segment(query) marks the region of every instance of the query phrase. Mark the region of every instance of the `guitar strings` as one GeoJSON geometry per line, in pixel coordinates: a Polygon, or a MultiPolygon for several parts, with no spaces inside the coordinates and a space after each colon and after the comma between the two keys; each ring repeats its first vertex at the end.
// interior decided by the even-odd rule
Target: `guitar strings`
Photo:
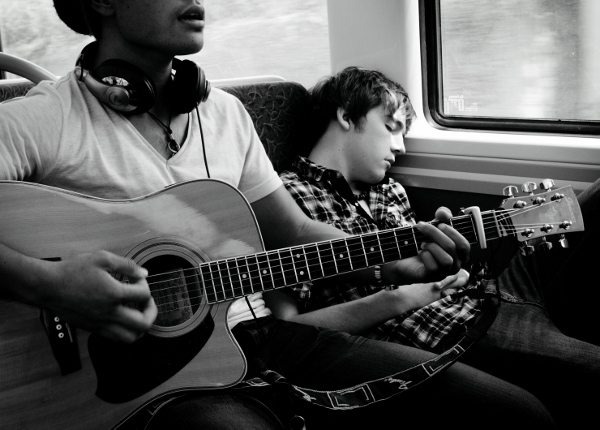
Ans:
{"type": "MultiPolygon", "coordinates": [[[[228,276],[228,275],[216,277],[209,277],[204,281],[210,281],[221,280],[224,278],[235,278],[237,275],[239,278],[240,272],[228,276]]],[[[310,252],[306,254],[305,249],[300,248],[296,248],[305,254],[309,267],[314,261],[310,256],[310,252]]],[[[294,264],[293,262],[287,265],[290,267],[285,267],[285,264],[281,264],[283,265],[282,272],[288,271],[294,264]]],[[[239,258],[237,259],[233,258],[235,259],[230,259],[221,264],[227,265],[227,263],[239,261],[241,259],[239,258]]],[[[379,245],[379,240],[377,238],[372,242],[376,245],[379,245]]],[[[254,277],[252,269],[248,271],[249,275],[254,277]]],[[[249,256],[245,256],[247,257],[242,257],[241,260],[248,260],[249,256]]],[[[368,248],[369,243],[368,241],[363,241],[368,248]]],[[[181,269],[184,270],[197,270],[195,267],[190,269],[181,269]]],[[[260,270],[257,268],[254,272],[258,274],[260,270]]],[[[381,251],[386,252],[386,248],[382,248],[381,251]]],[[[159,275],[153,275],[156,276],[164,276],[164,273],[159,275]]],[[[231,284],[238,284],[234,280],[231,284]]],[[[397,246],[393,243],[392,248],[394,248],[397,246]]],[[[285,276],[281,276],[281,279],[285,279],[285,276]]],[[[288,257],[283,257],[290,259],[289,255],[288,257]]],[[[209,262],[208,264],[210,264],[215,262],[209,262]]],[[[169,282],[167,280],[161,282],[169,282]]],[[[318,254],[318,252],[316,253],[313,252],[313,254],[318,254]]],[[[227,268],[228,272],[231,269],[227,268]]]]}
{"type": "MultiPolygon", "coordinates": [[[[242,296],[254,293],[254,287],[252,284],[252,278],[258,276],[262,281],[261,270],[258,264],[258,259],[256,259],[256,263],[252,263],[252,266],[256,266],[256,270],[247,265],[249,270],[246,272],[237,271],[237,273],[215,277],[207,276],[205,280],[198,268],[182,269],[150,276],[147,278],[159,276],[163,277],[168,274],[186,272],[192,270],[195,274],[188,276],[178,276],[170,280],[184,280],[193,277],[195,283],[199,282],[198,277],[202,277],[205,283],[217,283],[221,289],[220,293],[227,301],[232,299],[227,297],[228,293],[225,291],[230,289],[234,296],[242,296]],[[249,281],[252,292],[244,292],[244,281],[249,281]],[[240,274],[248,274],[245,279],[240,278],[240,274]],[[235,280],[236,276],[240,280],[235,280]]],[[[373,232],[347,238],[333,240],[329,242],[346,242],[346,247],[351,255],[351,250],[348,246],[348,240],[355,240],[360,239],[365,249],[370,245],[375,245],[382,254],[394,248],[413,248],[415,245],[403,245],[395,243],[386,248],[381,244],[380,237],[386,231],[373,232]],[[373,240],[367,237],[365,241],[365,236],[372,236],[373,240]]],[[[321,265],[320,260],[321,260],[318,248],[314,251],[305,251],[307,246],[291,248],[288,256],[283,257],[283,259],[292,259],[292,255],[294,251],[301,251],[306,263],[306,267],[310,269],[311,263],[317,265],[321,265]],[[312,253],[317,257],[311,257],[312,253]]],[[[276,273],[271,270],[267,272],[272,281],[272,285],[278,284],[278,281],[282,281],[284,287],[286,284],[286,277],[284,272],[289,271],[295,272],[295,265],[293,261],[287,264],[281,263],[282,273],[276,273]]],[[[460,232],[461,224],[469,224],[469,231],[472,231],[472,222],[470,216],[466,216],[453,219],[452,225],[460,232]]],[[[236,270],[239,270],[238,261],[243,261],[256,256],[251,255],[249,256],[233,258],[219,262],[225,265],[227,272],[234,270],[229,268],[228,264],[232,262],[236,263],[236,270]]],[[[497,223],[495,218],[490,221],[483,221],[484,228],[493,227],[492,231],[496,231],[497,223]]],[[[412,230],[406,235],[414,237],[420,235],[412,227],[393,229],[396,230],[412,230]]],[[[188,297],[168,303],[175,303],[184,300],[200,300],[200,295],[196,296],[188,294],[188,297]]],[[[179,285],[153,290],[156,293],[175,288],[180,289],[179,285]]],[[[499,210],[494,213],[501,215],[503,212],[510,214],[515,210],[499,210]]],[[[160,284],[171,281],[167,279],[159,282],[150,282],[149,285],[160,284]]],[[[511,226],[504,226],[508,231],[512,230],[517,232],[517,227],[511,226]]],[[[265,255],[273,254],[277,254],[278,250],[261,253],[265,255]]],[[[518,227],[528,226],[541,225],[540,224],[523,224],[518,227]]],[[[201,265],[209,265],[217,263],[213,261],[201,265]]],[[[264,285],[261,281],[262,288],[258,291],[264,291],[264,285]]],[[[299,282],[293,282],[286,285],[292,285],[299,282]]],[[[510,220],[513,216],[503,218],[510,220]]],[[[560,223],[547,223],[550,224],[560,225],[560,223]]],[[[497,221],[502,224],[503,219],[497,221]]],[[[525,212],[529,209],[537,209],[535,208],[527,208],[525,212]]],[[[369,258],[365,254],[365,259],[369,258]]],[[[215,292],[215,296],[220,295],[215,292]]],[[[278,259],[282,259],[280,255],[278,259]]],[[[219,274],[222,271],[218,270],[219,274]]],[[[266,283],[271,285],[271,282],[266,283]]]]}

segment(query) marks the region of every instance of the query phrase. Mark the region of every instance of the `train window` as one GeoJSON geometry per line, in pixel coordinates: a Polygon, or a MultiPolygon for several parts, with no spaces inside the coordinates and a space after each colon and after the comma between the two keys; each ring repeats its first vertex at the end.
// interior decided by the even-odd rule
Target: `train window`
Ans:
{"type": "MultiPolygon", "coordinates": [[[[18,0],[0,0],[0,50],[7,53],[26,59],[48,70],[56,75],[62,75],[73,68],[79,52],[92,38],[80,35],[72,31],[62,23],[55,13],[52,0],[30,0],[26,2],[18,0]]],[[[15,76],[7,74],[6,78],[14,78],[15,76]]]]}
{"type": "MultiPolygon", "coordinates": [[[[249,2],[245,0],[205,0],[207,25],[205,29],[206,41],[204,49],[199,53],[188,57],[199,63],[210,79],[219,79],[261,75],[279,75],[310,87],[320,77],[330,72],[329,47],[327,16],[327,2],[320,0],[265,0],[258,2],[249,2]]],[[[0,50],[27,59],[59,76],[72,69],[79,52],[92,39],[77,34],[68,29],[57,17],[50,0],[0,0],[0,50]]]]}
{"type": "Polygon", "coordinates": [[[425,17],[426,51],[428,71],[428,99],[431,116],[438,124],[449,127],[492,129],[512,129],[524,131],[547,131],[600,134],[600,57],[597,52],[597,42],[600,38],[600,2],[593,0],[535,0],[531,1],[509,0],[482,1],[476,0],[437,0],[421,2],[425,17]]]}

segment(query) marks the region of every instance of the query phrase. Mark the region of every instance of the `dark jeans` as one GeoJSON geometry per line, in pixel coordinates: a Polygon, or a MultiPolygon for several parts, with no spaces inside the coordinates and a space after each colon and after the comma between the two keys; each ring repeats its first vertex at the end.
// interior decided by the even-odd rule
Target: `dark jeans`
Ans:
{"type": "Polygon", "coordinates": [[[593,422],[599,397],[596,393],[600,382],[600,324],[598,320],[598,307],[600,303],[600,292],[598,248],[600,241],[600,180],[577,197],[584,216],[585,232],[568,234],[569,248],[565,249],[555,245],[550,252],[537,251],[529,257],[516,256],[499,278],[500,291],[504,299],[498,316],[485,337],[470,349],[461,361],[526,389],[539,398],[549,410],[561,428],[585,428],[585,423],[593,422]]]}
{"type": "MultiPolygon", "coordinates": [[[[185,397],[164,408],[152,422],[150,428],[176,428],[181,429],[204,428],[235,429],[259,428],[263,429],[288,428],[289,417],[297,413],[306,419],[307,429],[332,428],[392,428],[412,424],[440,425],[446,428],[480,428],[484,425],[493,428],[506,428],[518,425],[533,428],[555,428],[552,418],[540,402],[525,390],[461,363],[457,363],[424,383],[381,403],[349,411],[331,411],[303,402],[271,387],[245,390],[230,390],[185,397]],[[266,404],[278,414],[279,424],[268,409],[261,409],[259,401],[266,404]]],[[[434,354],[398,344],[376,341],[335,331],[266,318],[257,321],[265,326],[264,346],[255,347],[241,327],[234,329],[248,357],[256,357],[251,363],[251,375],[258,368],[258,363],[278,372],[296,385],[326,390],[342,388],[395,373],[430,359],[434,354]]]]}

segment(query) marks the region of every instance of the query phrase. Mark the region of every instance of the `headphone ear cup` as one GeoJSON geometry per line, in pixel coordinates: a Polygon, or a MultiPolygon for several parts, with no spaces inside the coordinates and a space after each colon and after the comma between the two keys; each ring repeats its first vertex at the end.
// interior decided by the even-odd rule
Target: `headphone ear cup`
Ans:
{"type": "Polygon", "coordinates": [[[206,101],[210,92],[210,84],[206,79],[203,70],[193,61],[187,60],[173,59],[173,68],[175,72],[171,94],[170,103],[170,107],[173,112],[182,113],[186,113],[190,112],[194,109],[202,102],[206,101]]]}
{"type": "Polygon", "coordinates": [[[111,59],[100,64],[92,73],[94,78],[107,86],[116,86],[124,88],[129,94],[129,104],[124,106],[117,106],[110,104],[111,108],[122,112],[125,114],[138,114],[146,112],[154,105],[156,97],[155,87],[151,79],[140,69],[128,62],[116,59],[111,59]]]}

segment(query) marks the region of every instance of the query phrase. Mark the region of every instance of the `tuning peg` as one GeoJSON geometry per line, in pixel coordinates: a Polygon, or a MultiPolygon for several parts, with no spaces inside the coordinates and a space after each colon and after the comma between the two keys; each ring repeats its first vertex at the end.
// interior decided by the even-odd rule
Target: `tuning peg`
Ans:
{"type": "Polygon", "coordinates": [[[518,188],[516,186],[512,185],[511,186],[507,186],[503,188],[503,195],[508,198],[513,198],[516,193],[518,192],[518,188]]]}
{"type": "Polygon", "coordinates": [[[553,246],[552,243],[547,241],[545,236],[544,238],[543,236],[542,241],[539,245],[539,248],[543,251],[547,251],[551,250],[553,246]]]}
{"type": "Polygon", "coordinates": [[[524,228],[521,232],[520,234],[524,237],[529,238],[531,238],[535,232],[532,228],[524,228]]]}
{"type": "Polygon", "coordinates": [[[531,195],[537,189],[537,185],[533,182],[527,182],[522,185],[522,191],[530,194],[531,195]]]}
{"type": "Polygon", "coordinates": [[[535,249],[533,246],[529,245],[527,241],[525,241],[520,244],[520,251],[523,256],[528,256],[532,255],[535,251],[535,249]]]}
{"type": "Polygon", "coordinates": [[[564,234],[561,234],[560,237],[559,242],[562,248],[568,248],[569,246],[568,241],[564,234]]]}
{"type": "Polygon", "coordinates": [[[558,227],[564,230],[568,230],[573,225],[572,221],[568,220],[564,220],[558,227]]]}
{"type": "Polygon", "coordinates": [[[540,188],[544,190],[551,190],[555,185],[554,181],[551,179],[545,179],[540,182],[540,188]]]}

